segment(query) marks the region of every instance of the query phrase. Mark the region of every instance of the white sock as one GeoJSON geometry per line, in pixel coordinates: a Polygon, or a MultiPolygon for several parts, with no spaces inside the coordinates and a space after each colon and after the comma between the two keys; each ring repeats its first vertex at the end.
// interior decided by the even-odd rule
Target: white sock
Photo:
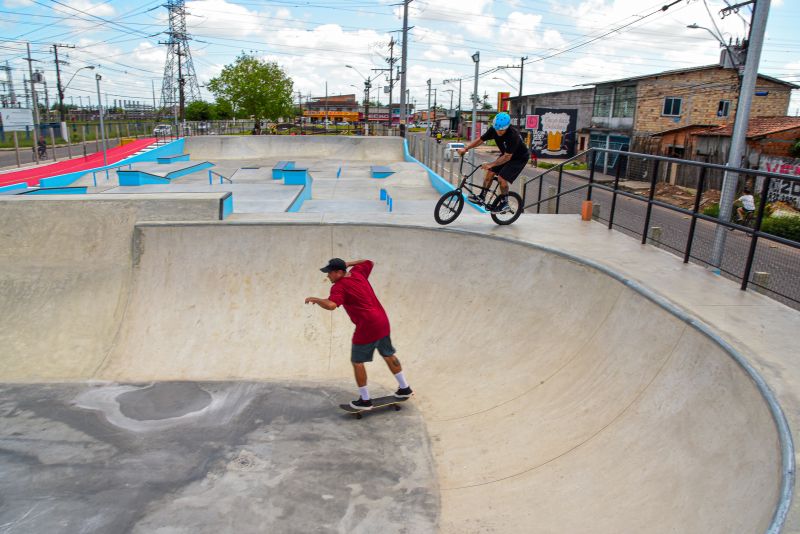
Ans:
{"type": "Polygon", "coordinates": [[[367,385],[363,387],[359,387],[358,389],[359,389],[360,396],[362,400],[370,400],[370,398],[367,385]]]}
{"type": "Polygon", "coordinates": [[[408,384],[405,379],[403,372],[400,372],[394,375],[397,380],[399,385],[401,389],[409,387],[408,384]]]}

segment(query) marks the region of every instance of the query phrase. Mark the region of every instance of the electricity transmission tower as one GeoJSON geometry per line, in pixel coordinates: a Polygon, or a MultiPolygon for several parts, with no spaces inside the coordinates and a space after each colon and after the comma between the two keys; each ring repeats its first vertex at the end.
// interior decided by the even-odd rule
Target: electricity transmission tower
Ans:
{"type": "Polygon", "coordinates": [[[168,45],[162,85],[161,107],[166,109],[175,110],[176,118],[181,121],[184,117],[185,102],[200,100],[200,92],[188,44],[189,36],[187,35],[185,18],[186,14],[184,0],[167,0],[166,7],[169,13],[169,22],[168,41],[159,43],[168,45]]]}

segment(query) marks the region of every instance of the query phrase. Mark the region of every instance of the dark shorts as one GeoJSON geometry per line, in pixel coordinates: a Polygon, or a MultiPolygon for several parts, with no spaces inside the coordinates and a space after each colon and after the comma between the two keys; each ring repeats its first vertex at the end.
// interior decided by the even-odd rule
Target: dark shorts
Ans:
{"type": "Polygon", "coordinates": [[[353,344],[351,351],[351,362],[356,363],[372,362],[375,349],[384,357],[388,357],[394,355],[396,351],[391,342],[390,336],[387,336],[374,342],[365,344],[353,344]]]}
{"type": "Polygon", "coordinates": [[[513,159],[504,164],[490,168],[490,170],[501,177],[509,183],[513,183],[525,168],[529,160],[530,159],[513,159]]]}

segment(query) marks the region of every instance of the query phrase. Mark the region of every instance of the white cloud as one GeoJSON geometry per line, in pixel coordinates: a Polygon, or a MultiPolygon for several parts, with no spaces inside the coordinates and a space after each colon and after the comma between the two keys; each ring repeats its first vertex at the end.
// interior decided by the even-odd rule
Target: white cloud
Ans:
{"type": "Polygon", "coordinates": [[[8,8],[13,8],[28,7],[34,4],[33,0],[5,0],[3,3],[4,6],[8,8]]]}
{"type": "Polygon", "coordinates": [[[88,30],[97,29],[104,23],[95,17],[106,19],[115,15],[116,11],[109,3],[94,3],[89,0],[68,0],[65,4],[70,7],[61,6],[56,4],[52,7],[53,11],[61,15],[67,14],[71,17],[64,22],[74,29],[88,30]]]}
{"type": "Polygon", "coordinates": [[[268,30],[278,21],[269,21],[268,14],[250,10],[240,5],[230,3],[224,0],[198,0],[186,3],[186,9],[189,14],[186,20],[188,32],[196,37],[233,37],[240,38],[266,35],[268,30]]]}

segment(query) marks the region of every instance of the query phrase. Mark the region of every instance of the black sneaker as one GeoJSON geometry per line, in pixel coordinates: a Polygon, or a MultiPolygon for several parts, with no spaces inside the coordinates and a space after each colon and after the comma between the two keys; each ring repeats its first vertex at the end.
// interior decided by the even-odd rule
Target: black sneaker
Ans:
{"type": "Polygon", "coordinates": [[[477,195],[469,195],[468,198],[469,201],[475,204],[482,205],[485,203],[485,199],[483,196],[477,195]]]}
{"type": "Polygon", "coordinates": [[[511,209],[506,199],[502,199],[495,207],[494,212],[497,213],[506,213],[511,211],[511,209]]]}
{"type": "Polygon", "coordinates": [[[371,400],[364,400],[359,397],[359,398],[355,400],[350,402],[350,406],[355,409],[362,410],[370,410],[373,408],[373,404],[371,400]]]}
{"type": "Polygon", "coordinates": [[[400,388],[393,394],[397,398],[403,398],[401,399],[410,398],[413,394],[413,390],[409,387],[405,387],[407,388],[400,388]]]}

